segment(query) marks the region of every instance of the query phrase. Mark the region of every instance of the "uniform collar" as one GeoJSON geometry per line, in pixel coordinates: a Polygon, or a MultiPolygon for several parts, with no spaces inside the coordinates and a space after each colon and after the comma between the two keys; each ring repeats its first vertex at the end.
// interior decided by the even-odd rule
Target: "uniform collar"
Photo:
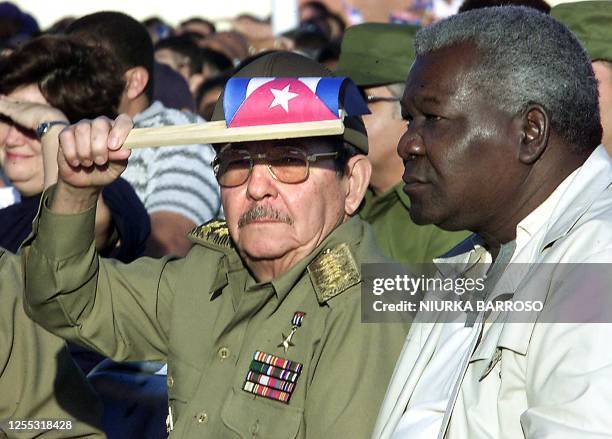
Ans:
{"type": "Polygon", "coordinates": [[[309,266],[319,255],[328,250],[336,247],[344,243],[348,244],[349,248],[354,246],[360,242],[363,235],[363,224],[358,217],[353,217],[336,228],[330,234],[316,249],[293,267],[287,272],[270,282],[280,302],[285,298],[303,276],[309,266]]]}
{"type": "MultiPolygon", "coordinates": [[[[284,299],[304,275],[308,271],[319,302],[324,302],[328,299],[340,293],[361,280],[359,267],[354,257],[356,247],[361,241],[365,233],[364,224],[356,215],[333,230],[316,249],[300,261],[287,272],[269,282],[257,283],[247,269],[235,248],[229,236],[229,232],[225,221],[214,220],[196,228],[190,232],[189,238],[194,242],[224,254],[212,288],[211,293],[218,291],[229,283],[229,275],[234,272],[248,273],[246,280],[247,290],[251,291],[272,288],[280,302],[284,299]],[[322,273],[326,274],[325,268],[335,264],[341,269],[349,267],[353,270],[348,276],[344,271],[345,277],[331,289],[318,278],[316,268],[323,268],[322,273]]],[[[235,297],[236,304],[240,297],[235,297]]]]}

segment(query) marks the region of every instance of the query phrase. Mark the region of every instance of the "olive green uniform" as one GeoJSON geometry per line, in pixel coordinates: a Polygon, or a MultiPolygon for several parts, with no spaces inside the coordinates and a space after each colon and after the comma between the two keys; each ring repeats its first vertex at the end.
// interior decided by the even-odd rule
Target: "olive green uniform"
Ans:
{"type": "Polygon", "coordinates": [[[74,215],[56,215],[43,207],[32,238],[23,249],[26,262],[27,298],[32,316],[59,335],[82,342],[117,360],[167,360],[171,437],[190,438],[230,438],[258,436],[264,438],[369,438],[383,396],[406,333],[404,325],[361,324],[359,263],[386,261],[378,251],[368,225],[355,217],[337,228],[315,251],[273,282],[257,283],[243,264],[231,242],[225,222],[212,222],[193,231],[190,237],[196,244],[185,258],[156,260],[144,258],[128,265],[98,258],[93,247],[94,210],[74,215]],[[247,375],[252,368],[254,354],[259,351],[298,363],[303,366],[287,403],[243,391],[247,375]],[[297,329],[291,323],[297,312],[306,313],[297,329]],[[294,331],[287,353],[281,344],[294,331]]]}
{"type": "Polygon", "coordinates": [[[106,436],[100,431],[101,405],[78,368],[71,358],[63,340],[43,329],[28,318],[23,309],[23,287],[19,257],[0,249],[0,438],[29,438],[33,437],[50,438],[102,438],[106,436]],[[41,421],[59,421],[49,425],[41,425],[41,421]],[[58,428],[55,432],[44,427],[48,426],[58,428]],[[17,421],[32,421],[29,425],[17,421]]]}
{"type": "Polygon", "coordinates": [[[427,267],[418,264],[431,262],[433,258],[441,256],[468,236],[470,232],[451,232],[445,231],[433,225],[420,226],[415,224],[409,216],[410,200],[403,190],[403,184],[400,183],[377,197],[370,189],[366,194],[364,208],[360,213],[361,218],[371,224],[377,243],[385,255],[401,263],[418,272],[427,271],[427,267]]]}

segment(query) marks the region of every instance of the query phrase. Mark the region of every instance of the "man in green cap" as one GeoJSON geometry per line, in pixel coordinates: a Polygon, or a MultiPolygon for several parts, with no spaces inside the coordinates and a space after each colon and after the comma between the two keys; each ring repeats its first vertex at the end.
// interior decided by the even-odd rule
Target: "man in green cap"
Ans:
{"type": "Polygon", "coordinates": [[[594,72],[598,82],[600,114],[603,131],[603,137],[602,141],[608,152],[612,155],[612,29],[610,25],[612,18],[612,3],[608,1],[585,1],[560,4],[552,8],[551,15],[564,24],[575,34],[583,45],[591,59],[594,72]]]}
{"type": "MultiPolygon", "coordinates": [[[[78,123],[60,133],[59,178],[56,186],[44,194],[40,214],[35,222],[33,236],[24,246],[27,312],[54,333],[81,342],[117,360],[159,360],[168,362],[169,414],[167,420],[170,437],[195,438],[247,437],[280,438],[364,438],[370,436],[376,414],[405,336],[404,325],[361,324],[361,263],[387,260],[379,253],[368,225],[356,215],[372,172],[367,158],[367,137],[360,117],[346,117],[344,135],[235,143],[219,147],[214,165],[227,221],[213,221],[197,228],[189,235],[195,245],[185,258],[141,259],[129,265],[99,259],[92,244],[95,203],[99,190],[121,175],[130,151],[120,148],[133,125],[128,117],[122,115],[113,122],[104,118],[78,123]]],[[[261,98],[267,110],[291,113],[310,82],[297,78],[331,76],[322,66],[297,54],[278,52],[257,58],[234,76],[258,79],[252,95],[261,98]]],[[[216,118],[222,113],[218,103],[216,118]]]]}
{"type": "Polygon", "coordinates": [[[400,138],[405,131],[407,122],[403,119],[399,102],[403,94],[407,75],[414,58],[413,40],[418,27],[410,25],[367,23],[348,28],[342,41],[341,52],[336,75],[350,77],[360,88],[366,97],[371,114],[364,116],[370,146],[368,158],[372,165],[372,174],[364,208],[360,213],[360,217],[372,225],[377,242],[386,255],[408,266],[415,271],[427,270],[427,266],[419,263],[430,263],[433,258],[441,255],[468,236],[468,232],[446,232],[433,225],[421,226],[415,224],[409,216],[410,200],[403,190],[401,179],[404,169],[402,160],[397,153],[397,146],[400,138]]]}

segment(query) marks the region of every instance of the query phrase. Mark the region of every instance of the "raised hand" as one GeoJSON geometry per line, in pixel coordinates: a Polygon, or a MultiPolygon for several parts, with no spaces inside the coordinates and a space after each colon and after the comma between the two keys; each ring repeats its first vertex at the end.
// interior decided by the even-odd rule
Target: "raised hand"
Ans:
{"type": "Polygon", "coordinates": [[[77,213],[93,206],[102,188],[116,180],[126,168],[130,150],[120,148],[133,126],[132,120],[126,115],[120,115],[114,121],[104,117],[98,117],[92,121],[84,120],[63,129],[59,135],[60,145],[58,153],[58,185],[52,205],[52,210],[59,213],[77,213]]]}
{"type": "Polygon", "coordinates": [[[133,126],[132,120],[126,115],[120,115],[114,121],[104,117],[98,117],[92,121],[86,120],[81,121],[64,129],[59,135],[60,147],[58,155],[59,179],[76,188],[100,188],[111,183],[119,177],[126,167],[130,151],[125,149],[121,149],[122,144],[133,126]]]}
{"type": "Polygon", "coordinates": [[[56,108],[48,105],[38,103],[17,101],[8,98],[4,96],[0,96],[0,114],[9,118],[16,124],[30,130],[35,130],[42,123],[48,121],[68,121],[63,112],[56,108]]]}

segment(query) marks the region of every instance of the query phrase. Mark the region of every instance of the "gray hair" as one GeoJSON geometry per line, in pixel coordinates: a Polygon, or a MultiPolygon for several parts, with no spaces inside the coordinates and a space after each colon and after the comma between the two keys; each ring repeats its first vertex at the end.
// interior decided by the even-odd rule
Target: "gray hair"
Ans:
{"type": "Polygon", "coordinates": [[[549,16],[529,8],[508,6],[479,9],[458,14],[419,31],[415,39],[415,48],[417,56],[466,42],[474,44],[481,55],[480,62],[474,69],[469,79],[471,86],[498,104],[499,108],[512,114],[518,114],[532,104],[542,105],[550,117],[552,129],[577,151],[590,151],[600,143],[602,132],[599,113],[597,85],[589,57],[575,36],[566,27],[549,16]]]}

